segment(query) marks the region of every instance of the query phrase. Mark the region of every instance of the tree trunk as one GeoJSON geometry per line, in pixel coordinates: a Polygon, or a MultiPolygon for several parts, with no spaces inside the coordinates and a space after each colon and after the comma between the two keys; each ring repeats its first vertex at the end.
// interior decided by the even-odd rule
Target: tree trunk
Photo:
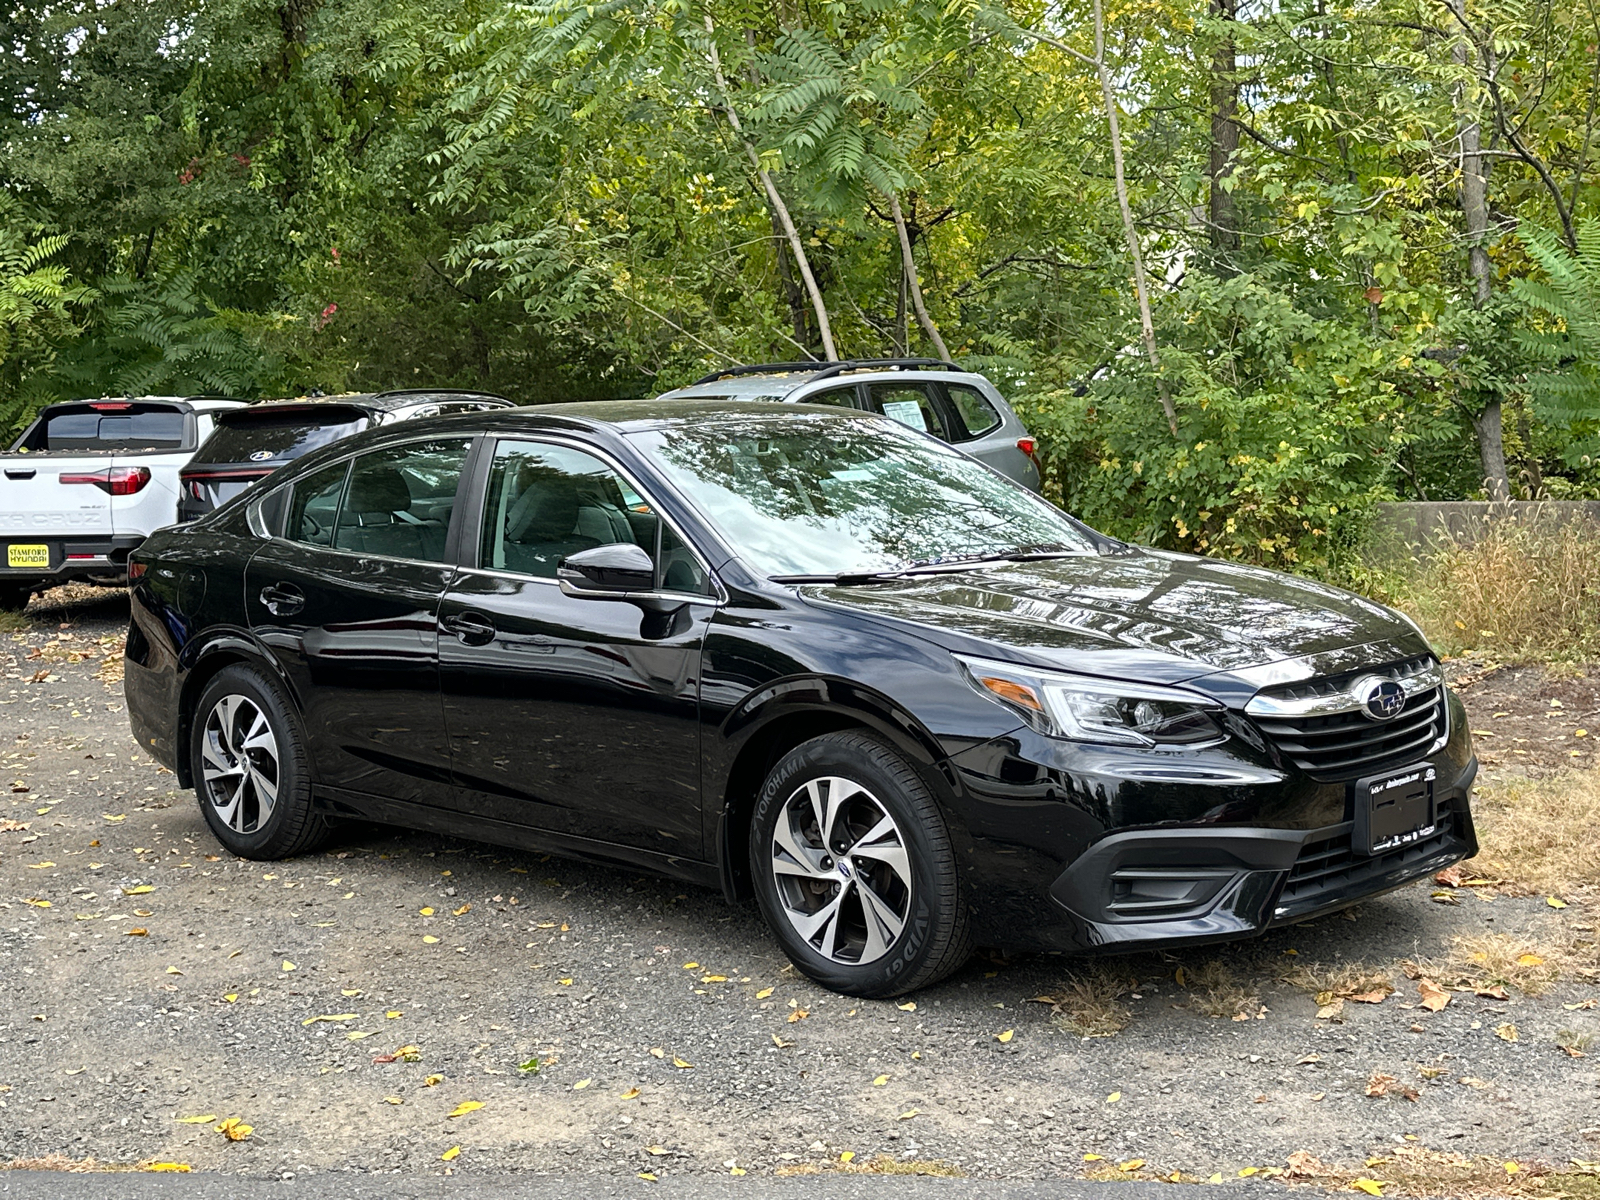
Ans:
{"type": "Polygon", "coordinates": [[[1504,451],[1502,420],[1502,404],[1499,396],[1493,396],[1486,401],[1481,411],[1472,418],[1479,444],[1481,467],[1491,502],[1509,502],[1510,495],[1504,451]]]}
{"type": "Polygon", "coordinates": [[[806,300],[802,289],[794,277],[788,248],[782,224],[775,209],[768,203],[768,211],[774,238],[779,273],[790,312],[795,342],[803,346],[812,346],[812,340],[806,317],[806,300]]]}
{"type": "Polygon", "coordinates": [[[1211,14],[1220,21],[1230,23],[1226,35],[1220,38],[1213,51],[1211,67],[1211,131],[1209,169],[1209,219],[1211,244],[1221,257],[1233,254],[1241,245],[1235,200],[1225,181],[1231,174],[1239,140],[1239,130],[1235,120],[1238,106],[1239,88],[1236,72],[1236,46],[1231,26],[1236,17],[1237,0],[1211,0],[1211,14]]]}
{"type": "Polygon", "coordinates": [[[827,310],[796,227],[770,173],[761,164],[759,155],[754,146],[746,137],[720,64],[720,56],[714,40],[715,28],[711,15],[705,14],[704,24],[709,44],[709,57],[715,83],[723,101],[723,110],[732,128],[740,140],[767,198],[771,210],[776,214],[812,302],[826,359],[830,361],[838,361],[827,310]]]}
{"type": "Polygon", "coordinates": [[[1095,65],[1102,92],[1108,123],[1113,160],[1115,188],[1125,235],[1132,263],[1136,294],[1141,320],[1141,335],[1150,367],[1155,375],[1161,404],[1171,432],[1177,437],[1178,427],[1174,406],[1165,380],[1161,375],[1161,366],[1153,328],[1153,320],[1140,244],[1129,201],[1125,175],[1116,90],[1104,57],[1104,20],[1102,0],[1094,0],[1093,11],[1094,15],[1095,65]]]}
{"type": "MultiPolygon", "coordinates": [[[[1482,307],[1492,296],[1492,266],[1485,247],[1489,228],[1487,201],[1487,168],[1481,152],[1480,127],[1476,114],[1470,109],[1465,83],[1458,83],[1456,95],[1461,173],[1460,200],[1467,238],[1468,273],[1472,281],[1474,306],[1482,307]]],[[[1500,396],[1486,395],[1482,408],[1472,419],[1478,440],[1484,484],[1491,501],[1502,502],[1510,500],[1509,480],[1506,473],[1500,396]]],[[[1457,67],[1468,66],[1469,46],[1464,36],[1456,40],[1451,50],[1457,67]]]]}
{"type": "Polygon", "coordinates": [[[903,271],[909,296],[921,326],[934,346],[941,360],[950,361],[950,353],[940,333],[927,312],[917,274],[907,227],[897,195],[891,191],[888,196],[901,250],[903,271]]]}

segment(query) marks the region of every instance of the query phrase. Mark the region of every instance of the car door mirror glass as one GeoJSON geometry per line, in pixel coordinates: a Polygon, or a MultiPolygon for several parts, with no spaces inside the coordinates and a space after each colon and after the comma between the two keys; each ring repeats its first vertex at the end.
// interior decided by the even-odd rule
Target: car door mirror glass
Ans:
{"type": "Polygon", "coordinates": [[[639,545],[631,543],[614,543],[581,550],[565,557],[559,563],[557,576],[567,594],[621,597],[626,594],[648,592],[653,589],[655,580],[655,565],[649,554],[639,545]]]}

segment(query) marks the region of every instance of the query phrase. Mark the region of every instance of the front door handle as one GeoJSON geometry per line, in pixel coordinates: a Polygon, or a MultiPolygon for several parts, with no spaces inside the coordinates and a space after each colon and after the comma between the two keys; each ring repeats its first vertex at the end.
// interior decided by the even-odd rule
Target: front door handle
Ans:
{"type": "Polygon", "coordinates": [[[289,616],[297,613],[305,606],[305,596],[299,589],[290,584],[280,583],[268,585],[260,593],[260,601],[275,616],[289,616]]]}
{"type": "Polygon", "coordinates": [[[453,634],[464,644],[471,646],[484,646],[494,641],[497,631],[491,620],[479,613],[470,610],[446,617],[441,622],[442,628],[447,632],[453,634]]]}

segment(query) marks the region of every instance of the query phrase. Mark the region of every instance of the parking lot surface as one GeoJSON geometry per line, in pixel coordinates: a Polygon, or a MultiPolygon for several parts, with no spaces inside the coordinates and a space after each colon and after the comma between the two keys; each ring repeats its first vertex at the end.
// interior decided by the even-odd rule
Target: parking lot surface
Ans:
{"type": "Polygon", "coordinates": [[[0,643],[0,1158],[20,1165],[182,1163],[196,1170],[303,1179],[333,1172],[592,1174],[625,1181],[837,1173],[825,1195],[945,1195],[941,1180],[881,1181],[852,1173],[893,1167],[1011,1182],[1115,1173],[1130,1178],[1250,1179],[1302,1152],[1340,1170],[1425,1152],[1557,1166],[1600,1158],[1600,1054],[1584,1050],[1600,1033],[1599,983],[1570,970],[1539,996],[1453,991],[1442,1011],[1429,1011],[1403,964],[1446,960],[1459,938],[1496,934],[1531,947],[1592,945],[1593,909],[1469,888],[1441,903],[1421,885],[1246,945],[1085,965],[1061,958],[980,956],[950,981],[894,1004],[830,995],[791,971],[754,908],[635,873],[364,825],[315,856],[276,864],[234,860],[213,841],[189,793],[131,741],[118,677],[126,598],[109,593],[34,603],[30,627],[0,643]],[[1394,993],[1319,1006],[1315,981],[1361,966],[1387,975],[1394,993]],[[1084,1038],[1099,1013],[1118,1033],[1084,1038]]]}

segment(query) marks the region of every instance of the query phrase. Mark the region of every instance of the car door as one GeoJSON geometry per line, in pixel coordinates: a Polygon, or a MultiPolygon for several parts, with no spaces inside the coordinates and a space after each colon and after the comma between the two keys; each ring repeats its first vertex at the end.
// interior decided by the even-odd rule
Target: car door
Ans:
{"type": "Polygon", "coordinates": [[[716,606],[710,573],[641,491],[595,449],[554,439],[504,438],[486,458],[477,544],[439,607],[439,647],[443,704],[461,805],[471,814],[597,841],[691,858],[701,858],[698,684],[703,631],[716,606]],[[632,541],[652,555],[660,591],[676,597],[663,603],[568,596],[554,577],[561,558],[585,548],[632,541]]]}
{"type": "Polygon", "coordinates": [[[297,693],[319,785],[409,802],[449,806],[453,796],[438,690],[436,609],[455,569],[448,548],[455,502],[472,438],[429,438],[376,450],[325,467],[297,479],[285,509],[282,532],[254,555],[246,571],[245,601],[252,631],[272,652],[297,693]]]}

